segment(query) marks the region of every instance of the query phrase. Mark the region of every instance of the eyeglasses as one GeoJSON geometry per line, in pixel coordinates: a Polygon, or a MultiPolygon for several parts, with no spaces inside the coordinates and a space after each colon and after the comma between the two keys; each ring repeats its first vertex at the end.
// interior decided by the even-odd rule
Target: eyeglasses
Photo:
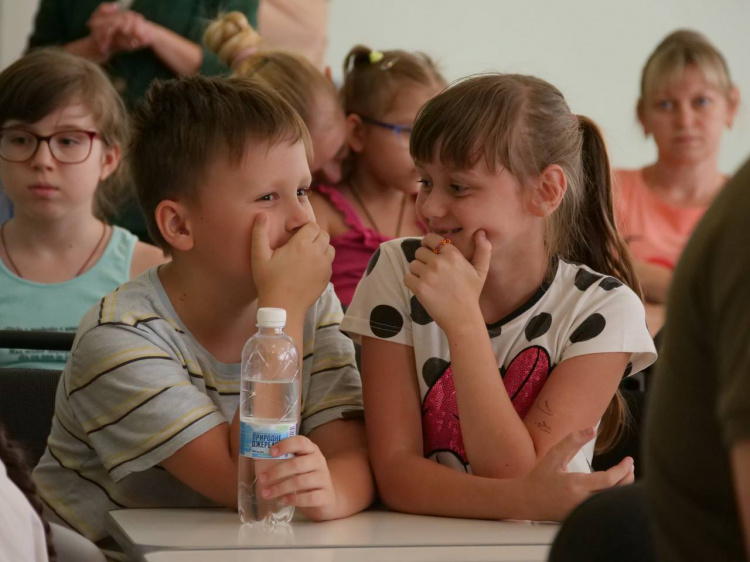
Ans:
{"type": "Polygon", "coordinates": [[[78,130],[63,131],[47,136],[41,136],[22,129],[6,128],[8,129],[0,129],[0,158],[9,162],[20,163],[30,160],[36,153],[42,141],[46,141],[53,158],[62,164],[74,164],[83,162],[88,158],[91,152],[94,139],[100,136],[97,132],[78,130]]]}
{"type": "Polygon", "coordinates": [[[404,126],[381,121],[360,115],[361,120],[366,123],[386,129],[393,131],[399,140],[404,141],[408,143],[413,130],[413,126],[404,126]]]}

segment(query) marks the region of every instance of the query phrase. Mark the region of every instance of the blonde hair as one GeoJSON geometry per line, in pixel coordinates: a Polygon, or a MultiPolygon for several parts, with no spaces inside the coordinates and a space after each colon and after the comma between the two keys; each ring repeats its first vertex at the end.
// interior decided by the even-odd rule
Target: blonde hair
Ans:
{"type": "Polygon", "coordinates": [[[638,106],[639,113],[643,108],[643,104],[658,92],[681,78],[687,67],[694,67],[701,71],[705,80],[728,98],[733,88],[733,85],[725,58],[708,40],[704,35],[692,30],[679,30],[670,34],[658,45],[645,64],[642,73],[638,106]]]}
{"type": "MultiPolygon", "coordinates": [[[[109,147],[117,147],[124,150],[129,138],[128,122],[124,103],[101,68],[94,63],[56,48],[45,48],[32,51],[12,64],[0,74],[0,127],[10,120],[17,120],[27,123],[35,123],[54,111],[74,101],[80,101],[92,114],[102,140],[109,147]]],[[[107,216],[113,216],[125,198],[126,168],[121,164],[115,172],[99,184],[94,195],[93,213],[99,219],[105,221],[107,216]]]]}
{"type": "Polygon", "coordinates": [[[269,86],[284,98],[297,112],[309,127],[315,116],[315,103],[321,95],[328,98],[338,105],[338,101],[334,85],[326,76],[304,57],[290,52],[272,50],[260,51],[262,39],[249,23],[245,15],[239,12],[230,12],[211,23],[206,30],[203,39],[205,46],[217,54],[221,61],[233,68],[235,75],[252,79],[269,86]]]}
{"type": "Polygon", "coordinates": [[[345,58],[343,66],[344,79],[340,94],[345,113],[352,113],[373,116],[388,112],[401,88],[410,83],[425,86],[445,87],[446,82],[431,58],[423,53],[411,53],[401,50],[374,51],[364,45],[357,45],[351,49],[345,58]]]}
{"type": "MultiPolygon", "coordinates": [[[[547,253],[551,260],[558,256],[568,261],[582,263],[601,273],[615,277],[640,292],[628,250],[615,225],[610,163],[602,134],[594,122],[586,117],[573,114],[560,91],[546,81],[530,76],[506,74],[486,74],[467,78],[454,84],[426,104],[418,115],[411,138],[410,149],[415,161],[422,162],[439,161],[451,167],[468,170],[482,158],[492,172],[503,167],[524,185],[541,174],[548,165],[555,164],[563,168],[567,181],[567,190],[559,207],[547,221],[545,241],[547,253]]],[[[626,407],[618,390],[603,417],[596,450],[606,450],[617,440],[626,420],[626,407]]]]}

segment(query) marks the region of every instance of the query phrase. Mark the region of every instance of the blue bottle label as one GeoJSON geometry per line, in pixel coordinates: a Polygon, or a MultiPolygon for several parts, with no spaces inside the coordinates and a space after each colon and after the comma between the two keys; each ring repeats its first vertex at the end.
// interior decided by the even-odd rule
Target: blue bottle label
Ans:
{"type": "Polygon", "coordinates": [[[240,454],[243,456],[256,459],[274,459],[279,460],[291,458],[295,455],[290,454],[274,457],[270,455],[270,450],[275,444],[284,439],[297,435],[297,423],[270,423],[260,422],[256,420],[252,421],[240,421],[240,454]]]}

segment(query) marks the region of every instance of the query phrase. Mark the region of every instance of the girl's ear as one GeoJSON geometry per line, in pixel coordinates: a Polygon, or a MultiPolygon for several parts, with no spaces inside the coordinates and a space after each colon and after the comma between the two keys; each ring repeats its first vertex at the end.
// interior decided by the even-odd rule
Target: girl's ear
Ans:
{"type": "Polygon", "coordinates": [[[103,181],[108,178],[111,174],[115,172],[119,164],[121,156],[121,151],[119,145],[107,146],[102,153],[100,172],[100,181],[103,181]]]}
{"type": "Polygon", "coordinates": [[[548,217],[558,208],[562,201],[567,188],[567,180],[563,170],[558,164],[551,164],[544,169],[539,176],[533,188],[533,193],[529,206],[529,210],[532,215],[539,217],[548,217]]]}
{"type": "Polygon", "coordinates": [[[359,115],[351,113],[346,117],[347,137],[347,142],[350,149],[354,152],[359,153],[364,149],[365,143],[365,126],[359,115]]]}
{"type": "Polygon", "coordinates": [[[170,200],[162,200],[155,210],[155,220],[159,230],[164,239],[174,250],[181,251],[188,251],[192,249],[194,245],[194,239],[192,229],[192,222],[188,208],[182,203],[170,200]]]}

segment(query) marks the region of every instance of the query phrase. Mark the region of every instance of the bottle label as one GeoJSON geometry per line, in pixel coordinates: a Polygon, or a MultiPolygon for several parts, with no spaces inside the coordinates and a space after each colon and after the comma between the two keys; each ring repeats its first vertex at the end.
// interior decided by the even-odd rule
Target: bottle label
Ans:
{"type": "Polygon", "coordinates": [[[270,450],[275,444],[284,439],[297,435],[297,423],[270,423],[255,421],[249,422],[245,421],[241,421],[240,436],[240,454],[243,456],[258,459],[274,459],[279,460],[291,458],[295,455],[290,454],[274,457],[270,455],[270,450]]]}

